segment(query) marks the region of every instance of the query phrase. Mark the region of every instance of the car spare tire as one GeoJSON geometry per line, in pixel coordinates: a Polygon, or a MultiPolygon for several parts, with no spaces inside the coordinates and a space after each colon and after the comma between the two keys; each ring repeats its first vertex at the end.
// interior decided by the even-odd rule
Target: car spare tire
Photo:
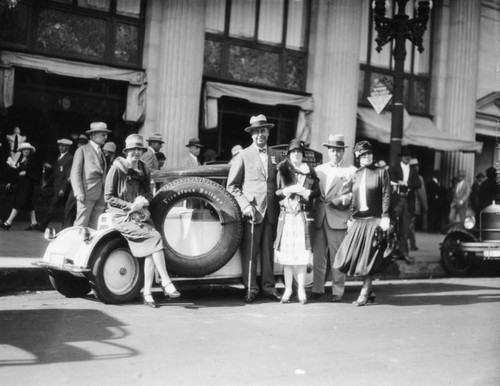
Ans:
{"type": "Polygon", "coordinates": [[[208,179],[199,177],[188,177],[179,179],[164,185],[154,198],[151,204],[151,215],[156,227],[162,235],[165,247],[166,262],[168,270],[180,276],[191,277],[200,277],[213,273],[222,267],[233,257],[240,243],[242,232],[241,212],[235,199],[224,187],[217,183],[208,179]]]}

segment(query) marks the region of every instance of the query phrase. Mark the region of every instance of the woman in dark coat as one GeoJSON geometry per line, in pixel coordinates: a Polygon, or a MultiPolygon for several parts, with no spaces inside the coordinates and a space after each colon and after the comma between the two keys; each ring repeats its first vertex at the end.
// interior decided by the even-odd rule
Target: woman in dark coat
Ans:
{"type": "Polygon", "coordinates": [[[354,156],[360,162],[360,167],[354,174],[351,182],[353,195],[351,205],[352,222],[344,239],[336,255],[334,267],[351,276],[363,277],[363,286],[357,300],[352,303],[358,306],[363,306],[368,302],[374,303],[375,295],[372,290],[372,277],[380,268],[383,256],[374,244],[378,230],[387,231],[390,226],[389,212],[390,198],[390,179],[387,170],[375,167],[373,160],[373,146],[367,141],[360,141],[354,147],[354,156]]]}
{"type": "Polygon", "coordinates": [[[292,286],[294,273],[297,279],[299,300],[303,305],[307,301],[304,284],[307,266],[312,262],[311,233],[312,218],[309,214],[312,208],[314,198],[319,197],[319,182],[315,171],[302,161],[305,154],[305,145],[301,140],[295,139],[290,142],[288,149],[289,158],[281,162],[278,166],[278,189],[276,194],[280,200],[281,209],[277,229],[277,237],[274,244],[276,262],[284,266],[285,290],[281,300],[282,303],[289,303],[292,292],[292,286]]]}
{"type": "Polygon", "coordinates": [[[5,221],[0,220],[0,227],[8,231],[20,210],[28,211],[30,216],[31,224],[25,230],[32,230],[39,225],[37,221],[33,201],[34,191],[36,183],[40,181],[41,171],[40,166],[35,160],[33,155],[36,150],[30,143],[24,142],[17,148],[21,155],[15,164],[10,157],[7,163],[10,167],[10,174],[12,175],[13,197],[13,206],[9,218],[5,221]]]}
{"type": "Polygon", "coordinates": [[[162,239],[160,233],[156,231],[147,208],[153,196],[150,191],[151,183],[151,172],[140,158],[146,149],[142,136],[137,134],[127,136],[124,151],[126,158],[117,157],[107,175],[105,186],[105,199],[108,206],[108,211],[113,215],[113,225],[126,239],[133,255],[138,258],[144,257],[144,287],[143,294],[144,304],[153,308],[157,307],[151,292],[154,275],[155,265],[161,277],[164,295],[175,299],[181,295],[176,289],[171,280],[166,269],[162,239]]]}

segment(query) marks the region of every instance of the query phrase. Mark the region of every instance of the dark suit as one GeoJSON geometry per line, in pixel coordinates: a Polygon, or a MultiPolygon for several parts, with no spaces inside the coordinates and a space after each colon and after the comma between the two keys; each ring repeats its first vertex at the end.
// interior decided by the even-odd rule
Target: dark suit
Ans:
{"type": "Polygon", "coordinates": [[[280,161],[280,154],[273,149],[267,148],[267,170],[266,170],[255,145],[251,145],[239,153],[232,161],[227,182],[227,189],[236,199],[242,211],[251,204],[256,210],[254,230],[251,283],[248,283],[248,272],[250,257],[251,239],[251,224],[245,220],[243,238],[241,244],[243,279],[244,286],[256,295],[260,291],[257,282],[257,256],[260,255],[262,287],[263,292],[270,294],[275,292],[275,282],[273,268],[274,253],[273,248],[279,211],[279,206],[275,195],[277,188],[277,165],[280,161]]]}
{"type": "Polygon", "coordinates": [[[83,203],[77,201],[77,212],[74,226],[88,226],[96,229],[98,218],[103,212],[105,207],[104,196],[104,186],[106,175],[106,162],[102,151],[99,155],[90,143],[82,146],[76,150],[71,171],[71,183],[75,197],[82,195],[85,197],[83,203]]]}
{"type": "Polygon", "coordinates": [[[333,167],[329,162],[322,165],[317,166],[315,170],[319,179],[320,197],[315,201],[314,208],[314,223],[315,227],[314,238],[314,279],[312,291],[315,293],[324,293],[324,287],[328,256],[329,256],[332,275],[332,295],[343,297],[344,292],[345,274],[334,268],[334,260],[338,249],[346,234],[347,228],[347,221],[349,217],[349,208],[351,201],[351,195],[350,191],[346,190],[347,182],[351,179],[353,174],[357,169],[352,166],[333,167]]]}
{"type": "Polygon", "coordinates": [[[53,219],[57,212],[57,208],[65,205],[71,188],[70,183],[70,176],[73,160],[73,156],[68,152],[54,163],[53,167],[54,185],[54,194],[48,206],[44,220],[40,223],[42,227],[46,228],[53,219]]]}
{"type": "MultiPolygon", "coordinates": [[[[409,250],[408,243],[410,222],[412,213],[415,211],[415,190],[421,187],[421,182],[416,169],[410,167],[409,175],[407,183],[407,186],[399,186],[394,189],[391,199],[391,205],[393,209],[393,219],[398,221],[399,229],[399,252],[403,255],[408,256],[409,250]]],[[[395,183],[404,180],[401,164],[399,164],[389,169],[390,178],[391,182],[395,183]]]]}
{"type": "Polygon", "coordinates": [[[428,228],[429,232],[439,232],[443,229],[447,222],[448,202],[446,196],[447,196],[446,189],[433,179],[430,179],[426,185],[426,190],[428,201],[428,228]]]}

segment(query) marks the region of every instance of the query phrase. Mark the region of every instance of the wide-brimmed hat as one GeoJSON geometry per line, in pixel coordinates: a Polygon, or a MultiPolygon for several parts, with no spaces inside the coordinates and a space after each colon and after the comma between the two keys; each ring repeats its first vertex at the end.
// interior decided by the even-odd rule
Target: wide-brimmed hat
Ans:
{"type": "Polygon", "coordinates": [[[419,165],[418,159],[414,158],[411,158],[409,164],[410,166],[414,166],[419,165]]]}
{"type": "Polygon", "coordinates": [[[345,148],[349,147],[345,145],[345,141],[344,136],[343,134],[336,134],[334,135],[330,135],[327,143],[323,143],[323,147],[324,146],[328,148],[345,148]]]}
{"type": "Polygon", "coordinates": [[[275,125],[273,124],[268,122],[266,117],[262,114],[260,114],[256,116],[252,116],[250,119],[250,126],[244,129],[245,131],[250,133],[254,129],[263,128],[267,128],[272,129],[275,125]]]}
{"type": "Polygon", "coordinates": [[[164,143],[164,141],[162,139],[161,134],[154,134],[148,138],[147,141],[148,142],[159,142],[164,143]]]}
{"type": "Polygon", "coordinates": [[[299,150],[303,153],[301,154],[305,154],[305,143],[301,140],[297,138],[290,141],[288,148],[287,154],[289,154],[294,150],[299,150]]]}
{"type": "Polygon", "coordinates": [[[85,134],[80,134],[77,139],[77,142],[80,143],[86,143],[84,144],[88,143],[88,139],[85,134]]]}
{"type": "Polygon", "coordinates": [[[87,130],[86,133],[88,135],[96,133],[104,132],[105,133],[111,133],[111,131],[107,129],[107,127],[106,123],[102,122],[92,122],[90,125],[90,130],[87,130]]]}
{"type": "Polygon", "coordinates": [[[23,150],[29,150],[33,153],[37,152],[36,151],[35,147],[31,145],[31,144],[27,142],[22,142],[18,147],[17,151],[20,152],[23,150]]]}
{"type": "Polygon", "coordinates": [[[198,139],[200,138],[190,138],[188,142],[188,144],[186,144],[186,147],[194,146],[199,147],[204,147],[204,145],[202,145],[200,140],[198,139]]]}
{"type": "Polygon", "coordinates": [[[355,156],[355,158],[359,158],[362,155],[369,152],[373,153],[374,148],[373,147],[371,143],[367,141],[361,141],[357,143],[356,143],[353,149],[353,152],[355,156]]]}
{"type": "Polygon", "coordinates": [[[106,142],[103,146],[102,150],[110,152],[114,154],[116,151],[116,146],[114,142],[106,142]]]}
{"type": "Polygon", "coordinates": [[[58,145],[63,145],[70,146],[74,143],[69,139],[65,138],[60,138],[62,139],[58,139],[57,142],[58,145]]]}
{"type": "Polygon", "coordinates": [[[411,152],[409,148],[405,146],[403,147],[401,147],[400,152],[398,156],[401,157],[408,156],[406,157],[411,157],[411,152]]]}
{"type": "Polygon", "coordinates": [[[142,149],[143,152],[147,150],[147,149],[144,145],[144,140],[142,135],[136,134],[131,134],[126,138],[125,142],[125,146],[123,150],[124,154],[127,150],[138,148],[142,149]]]}

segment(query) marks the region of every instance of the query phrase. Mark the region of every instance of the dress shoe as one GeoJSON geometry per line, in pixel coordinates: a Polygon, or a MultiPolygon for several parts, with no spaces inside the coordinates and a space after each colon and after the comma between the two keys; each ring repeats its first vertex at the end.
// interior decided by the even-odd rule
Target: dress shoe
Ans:
{"type": "Polygon", "coordinates": [[[407,255],[401,255],[400,259],[404,261],[408,264],[410,265],[414,263],[414,259],[410,257],[407,255]]]}
{"type": "Polygon", "coordinates": [[[409,250],[413,251],[417,251],[420,249],[416,246],[413,246],[409,248],[411,249],[409,250]]]}
{"type": "Polygon", "coordinates": [[[151,294],[146,294],[144,295],[143,296],[143,304],[147,306],[152,308],[156,308],[158,307],[153,298],[151,294]]]}
{"type": "Polygon", "coordinates": [[[38,223],[32,227],[34,228],[32,229],[42,232],[44,232],[46,227],[38,223]]]}
{"type": "Polygon", "coordinates": [[[176,289],[172,282],[170,282],[167,284],[162,286],[163,291],[165,296],[171,298],[171,299],[178,298],[182,295],[176,290],[176,289]]]}
{"type": "Polygon", "coordinates": [[[285,290],[285,291],[282,297],[281,298],[280,302],[284,304],[290,303],[291,302],[290,299],[292,294],[292,290],[285,290]]]}
{"type": "Polygon", "coordinates": [[[278,301],[281,301],[282,297],[281,296],[278,292],[273,292],[271,293],[265,293],[264,296],[267,299],[278,301]]]}
{"type": "Polygon", "coordinates": [[[342,300],[342,296],[338,295],[332,295],[331,300],[331,302],[336,303],[341,302],[342,300]]]}
{"type": "Polygon", "coordinates": [[[360,295],[357,300],[352,303],[356,306],[364,306],[368,304],[375,304],[375,293],[371,291],[370,291],[366,294],[360,294],[360,295]]]}
{"type": "Polygon", "coordinates": [[[37,226],[42,226],[38,223],[34,223],[36,224],[31,224],[27,227],[25,229],[26,231],[30,231],[36,229],[37,226]]]}
{"type": "Polygon", "coordinates": [[[243,300],[246,303],[253,303],[255,301],[256,295],[255,293],[249,293],[251,294],[246,294],[243,300]]]}
{"type": "Polygon", "coordinates": [[[11,224],[8,224],[6,223],[2,220],[0,220],[0,227],[4,229],[5,230],[9,230],[11,228],[11,224]]]}
{"type": "Polygon", "coordinates": [[[323,293],[311,292],[311,299],[316,300],[317,300],[321,299],[324,294],[323,293]]]}

